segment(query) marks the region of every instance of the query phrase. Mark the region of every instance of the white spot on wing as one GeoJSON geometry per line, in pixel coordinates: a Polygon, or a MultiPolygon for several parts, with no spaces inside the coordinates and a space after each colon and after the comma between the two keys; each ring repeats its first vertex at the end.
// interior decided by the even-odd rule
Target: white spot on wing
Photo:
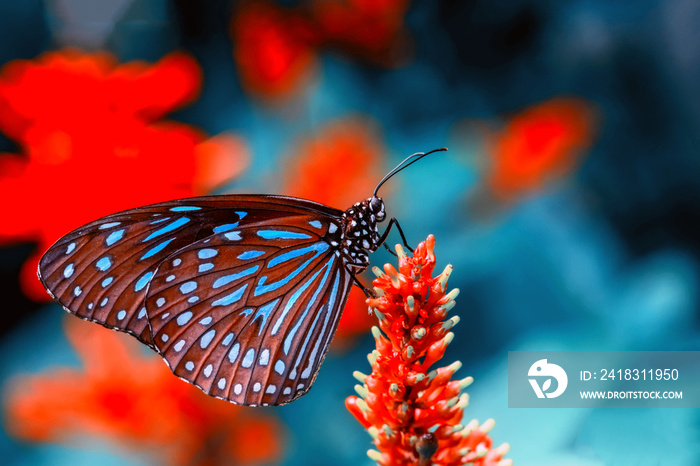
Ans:
{"type": "Polygon", "coordinates": [[[240,344],[236,343],[229,352],[228,357],[229,361],[233,364],[235,361],[239,353],[240,348],[240,344]]]}
{"type": "Polygon", "coordinates": [[[180,288],[181,293],[186,294],[191,292],[197,289],[197,283],[194,281],[190,281],[181,285],[180,288]]]}
{"type": "Polygon", "coordinates": [[[214,264],[212,263],[206,263],[199,265],[198,270],[199,273],[202,273],[212,269],[213,267],[214,269],[214,264]]]}
{"type": "Polygon", "coordinates": [[[255,355],[255,350],[251,347],[246,353],[246,354],[241,364],[243,366],[241,367],[250,368],[253,363],[255,355]]]}
{"type": "Polygon", "coordinates": [[[264,349],[260,354],[259,360],[259,364],[262,366],[266,366],[268,364],[269,360],[269,355],[270,353],[268,349],[264,349]]]}
{"type": "Polygon", "coordinates": [[[206,248],[208,249],[203,249],[198,252],[198,257],[201,259],[208,259],[213,257],[217,255],[218,251],[215,249],[206,248]]]}
{"type": "Polygon", "coordinates": [[[214,337],[216,333],[216,331],[212,329],[203,335],[200,342],[200,346],[202,349],[206,349],[211,342],[214,337]]]}
{"type": "Polygon", "coordinates": [[[185,325],[191,319],[193,315],[192,311],[186,311],[178,316],[177,319],[177,324],[180,326],[185,325]]]}

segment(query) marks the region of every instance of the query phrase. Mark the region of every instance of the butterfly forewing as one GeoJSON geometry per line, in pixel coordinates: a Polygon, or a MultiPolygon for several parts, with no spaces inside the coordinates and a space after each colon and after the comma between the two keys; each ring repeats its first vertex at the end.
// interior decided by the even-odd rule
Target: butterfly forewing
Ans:
{"type": "Polygon", "coordinates": [[[113,215],[92,223],[66,236],[50,248],[40,262],[40,277],[48,290],[66,309],[82,318],[133,334],[143,342],[152,347],[151,335],[147,329],[148,318],[143,304],[151,280],[163,258],[194,241],[202,231],[203,225],[195,217],[184,212],[170,212],[163,214],[162,209],[153,207],[133,210],[113,215]]]}
{"type": "Polygon", "coordinates": [[[215,396],[245,405],[284,404],[304,394],[312,384],[334,333],[353,280],[339,252],[328,237],[337,236],[342,212],[310,201],[276,196],[212,196],[157,204],[108,216],[66,235],[48,250],[40,262],[40,277],[47,289],[66,309],[80,317],[132,334],[162,354],[175,374],[215,396]]]}

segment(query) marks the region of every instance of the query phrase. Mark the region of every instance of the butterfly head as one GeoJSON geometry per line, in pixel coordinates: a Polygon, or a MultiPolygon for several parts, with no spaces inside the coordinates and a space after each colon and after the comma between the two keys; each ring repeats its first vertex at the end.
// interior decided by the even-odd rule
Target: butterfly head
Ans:
{"type": "Polygon", "coordinates": [[[369,210],[376,220],[376,222],[382,222],[386,218],[385,207],[383,200],[379,197],[373,196],[367,200],[368,202],[369,210]]]}

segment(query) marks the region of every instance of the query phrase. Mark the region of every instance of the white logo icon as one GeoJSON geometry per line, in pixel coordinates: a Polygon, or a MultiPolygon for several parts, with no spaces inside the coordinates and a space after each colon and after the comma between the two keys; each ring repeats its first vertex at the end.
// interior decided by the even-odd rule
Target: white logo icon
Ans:
{"type": "Polygon", "coordinates": [[[566,373],[559,365],[548,363],[546,359],[542,359],[535,362],[530,368],[528,372],[528,377],[548,377],[540,387],[536,379],[528,379],[538,398],[555,398],[561,395],[566,389],[568,382],[568,378],[566,373]],[[552,378],[556,379],[557,383],[556,391],[548,392],[551,387],[552,378]]]}

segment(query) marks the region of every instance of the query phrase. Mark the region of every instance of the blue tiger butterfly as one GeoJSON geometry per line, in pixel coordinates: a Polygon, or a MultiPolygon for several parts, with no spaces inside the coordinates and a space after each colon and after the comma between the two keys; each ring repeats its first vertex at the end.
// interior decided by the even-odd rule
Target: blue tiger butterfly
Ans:
{"type": "Polygon", "coordinates": [[[175,375],[197,386],[207,394],[242,405],[261,406],[286,404],[305,394],[314,381],[336,329],[353,282],[369,293],[355,277],[369,266],[369,254],[384,244],[392,226],[396,225],[405,245],[405,237],[394,217],[380,236],[377,224],[386,219],[385,206],[377,191],[391,176],[429,154],[445,149],[410,155],[382,179],[369,198],[352,206],[344,212],[309,200],[273,195],[224,195],[175,200],[132,209],[100,218],[61,237],[41,258],[37,275],[49,293],[69,312],[85,320],[131,334],[161,355],[175,375]]]}

